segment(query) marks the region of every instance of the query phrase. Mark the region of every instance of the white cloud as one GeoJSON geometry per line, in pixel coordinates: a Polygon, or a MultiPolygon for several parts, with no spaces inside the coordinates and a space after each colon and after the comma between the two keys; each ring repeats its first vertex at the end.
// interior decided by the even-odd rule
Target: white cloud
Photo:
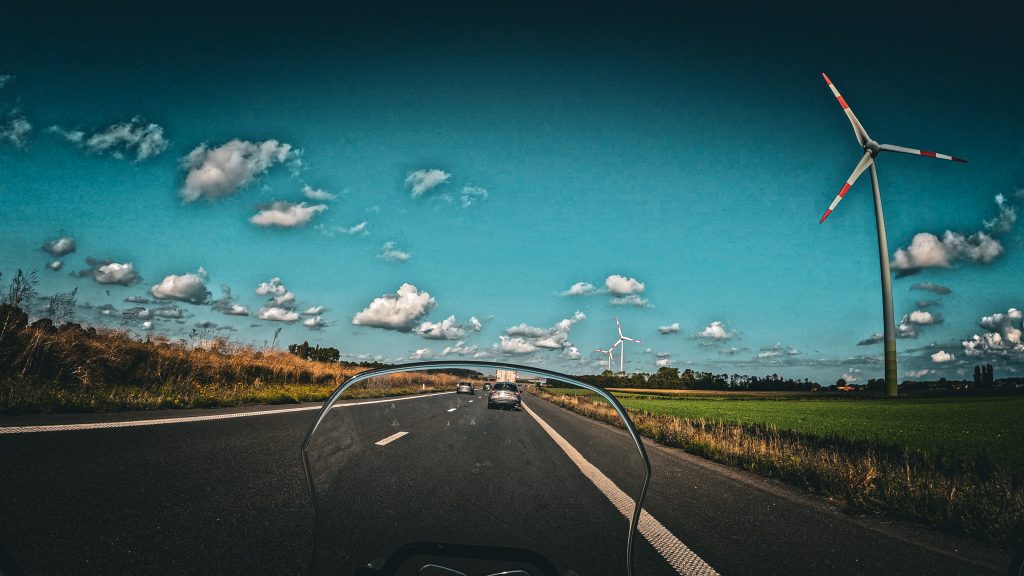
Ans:
{"type": "Polygon", "coordinates": [[[901,248],[896,251],[891,262],[892,268],[898,271],[900,276],[913,274],[924,268],[940,267],[947,268],[960,260],[973,263],[989,263],[1003,253],[1003,247],[1000,241],[981,231],[969,236],[946,230],[941,240],[933,234],[925,232],[916,234],[907,248],[901,248]]]}
{"type": "Polygon", "coordinates": [[[8,114],[6,123],[0,124],[0,143],[5,142],[16,148],[24,148],[28,142],[28,137],[32,130],[32,125],[25,116],[18,111],[14,110],[8,114]]]}
{"type": "Polygon", "coordinates": [[[47,268],[54,271],[60,270],[63,266],[62,262],[58,260],[54,260],[47,265],[47,268]]]}
{"type": "Polygon", "coordinates": [[[631,294],[623,297],[615,297],[610,300],[610,304],[618,306],[635,306],[643,308],[651,306],[648,299],[643,298],[636,294],[631,294]]]}
{"type": "Polygon", "coordinates": [[[141,326],[143,330],[151,330],[152,328],[152,321],[144,321],[141,326]]]}
{"type": "Polygon", "coordinates": [[[937,353],[931,354],[931,358],[933,362],[938,363],[947,363],[955,360],[955,355],[948,353],[943,350],[939,350],[937,353]]]}
{"type": "Polygon", "coordinates": [[[252,142],[235,139],[216,147],[210,148],[205,144],[200,145],[182,159],[182,168],[187,170],[185,181],[179,193],[185,202],[191,202],[204,197],[211,200],[226,196],[247,185],[275,165],[297,156],[291,145],[273,139],[262,142],[252,142]]]}
{"type": "Polygon", "coordinates": [[[842,378],[847,382],[845,383],[851,384],[859,379],[859,375],[857,374],[858,370],[853,371],[842,374],[842,378]]]}
{"type": "Polygon", "coordinates": [[[295,294],[291,292],[286,292],[285,294],[271,298],[270,300],[273,305],[289,309],[293,309],[295,306],[295,294]]]}
{"type": "Polygon", "coordinates": [[[75,252],[76,248],[76,244],[74,238],[68,236],[64,236],[59,238],[45,242],[42,246],[42,250],[56,257],[60,257],[75,252]]]}
{"type": "Polygon", "coordinates": [[[336,199],[337,196],[326,191],[327,190],[313,188],[307,184],[303,186],[302,192],[305,197],[311,200],[318,201],[330,201],[336,199]]]}
{"type": "Polygon", "coordinates": [[[721,321],[714,321],[695,335],[700,338],[705,338],[717,341],[726,341],[733,337],[735,333],[734,331],[728,331],[725,326],[721,321]]]}
{"type": "Polygon", "coordinates": [[[313,330],[317,330],[326,326],[328,324],[318,315],[306,319],[302,322],[305,326],[313,330]]]}
{"type": "Polygon", "coordinates": [[[412,330],[418,320],[436,306],[436,300],[426,291],[420,291],[412,284],[404,283],[395,294],[386,294],[374,299],[365,309],[355,315],[352,320],[352,324],[376,327],[406,332],[412,330]]]}
{"type": "Polygon", "coordinates": [[[281,296],[287,293],[287,289],[282,283],[280,277],[275,277],[267,282],[261,282],[255,291],[257,295],[268,296],[281,296]]]}
{"type": "Polygon", "coordinates": [[[906,376],[915,378],[919,378],[928,374],[931,371],[928,369],[922,369],[920,370],[910,370],[905,372],[906,376]]]}
{"type": "Polygon", "coordinates": [[[562,350],[572,346],[569,337],[572,326],[580,321],[585,320],[586,315],[577,310],[572,317],[561,320],[549,328],[545,328],[530,326],[524,323],[505,329],[506,335],[510,338],[502,337],[501,341],[495,345],[495,351],[505,353],[521,354],[526,352],[511,352],[507,350],[519,350],[530,348],[530,352],[534,351],[539,348],[554,350],[562,350]],[[530,345],[523,347],[523,342],[530,345]]]}
{"type": "Polygon", "coordinates": [[[368,225],[367,221],[363,221],[358,224],[346,229],[342,229],[340,230],[347,234],[352,235],[363,233],[367,233],[366,232],[368,225]]]}
{"type": "Polygon", "coordinates": [[[299,314],[295,311],[284,308],[272,306],[265,306],[260,309],[257,315],[258,318],[262,320],[285,322],[293,322],[299,319],[299,314]]]}
{"type": "Polygon", "coordinates": [[[313,306],[302,312],[302,315],[311,316],[316,316],[321,314],[328,310],[323,306],[313,306]]]}
{"type": "Polygon", "coordinates": [[[961,342],[964,352],[968,356],[999,356],[1008,357],[1018,360],[1024,360],[1024,342],[1022,342],[1022,319],[1024,315],[1018,308],[1011,308],[1005,313],[999,313],[982,317],[979,325],[987,330],[982,335],[977,334],[961,342]]]}
{"type": "Polygon", "coordinates": [[[478,352],[478,346],[475,345],[471,346],[466,346],[464,341],[459,341],[453,346],[449,346],[444,348],[441,353],[441,356],[455,355],[458,356],[475,356],[478,352]]]}
{"type": "Polygon", "coordinates": [[[423,169],[410,172],[404,182],[410,189],[412,198],[418,198],[428,191],[448,181],[451,175],[439,169],[423,169]]]}
{"type": "Polygon", "coordinates": [[[905,317],[906,321],[913,324],[922,325],[930,325],[939,324],[944,321],[942,317],[936,314],[926,311],[915,310],[905,317]]]}
{"type": "Polygon", "coordinates": [[[985,228],[997,234],[1009,232],[1013,227],[1017,219],[1016,207],[1008,204],[1006,197],[1002,194],[996,194],[995,199],[999,212],[997,216],[991,220],[984,221],[985,228]]]}
{"type": "Polygon", "coordinates": [[[614,296],[621,297],[645,292],[645,284],[634,278],[630,278],[620,275],[611,275],[606,278],[605,285],[609,292],[614,296]]]}
{"type": "Polygon", "coordinates": [[[576,282],[567,290],[560,293],[561,296],[582,296],[594,294],[597,288],[593,284],[586,282],[576,282]]]}
{"type": "Polygon", "coordinates": [[[155,123],[149,123],[137,116],[128,121],[114,124],[87,137],[83,131],[66,131],[56,126],[50,127],[47,131],[59,134],[69,141],[94,154],[108,154],[118,159],[131,158],[139,162],[158,155],[167,149],[169,143],[164,134],[163,128],[155,123]]]}
{"type": "Polygon", "coordinates": [[[659,333],[664,334],[669,334],[676,333],[680,332],[681,328],[680,323],[672,323],[674,324],[664,326],[660,326],[658,329],[659,333]]]}
{"type": "Polygon", "coordinates": [[[159,299],[165,299],[178,300],[195,304],[203,303],[209,298],[210,294],[206,287],[205,282],[207,275],[206,271],[201,266],[196,273],[188,273],[181,275],[168,275],[161,282],[150,289],[150,294],[159,299]]]}
{"type": "Polygon", "coordinates": [[[317,214],[327,210],[327,206],[323,204],[308,205],[304,202],[296,204],[284,201],[276,201],[268,205],[263,206],[259,212],[250,218],[251,223],[265,227],[275,226],[292,228],[305,225],[317,214]]]}
{"type": "Polygon", "coordinates": [[[249,316],[249,309],[245,306],[235,303],[230,303],[220,310],[223,313],[227,315],[245,316],[249,316]]]}
{"type": "Polygon", "coordinates": [[[132,263],[124,263],[108,262],[95,267],[93,274],[95,281],[101,284],[115,284],[128,286],[140,280],[140,276],[135,271],[132,263]]]}
{"type": "Polygon", "coordinates": [[[367,221],[361,221],[361,222],[350,227],[345,227],[333,226],[329,228],[321,224],[316,225],[316,229],[326,236],[332,238],[339,233],[347,235],[361,235],[366,236],[370,234],[368,227],[369,225],[367,221]]]}
{"type": "Polygon", "coordinates": [[[433,351],[428,348],[421,348],[423,349],[418,349],[408,357],[412,360],[421,360],[429,358],[433,356],[433,351]]]}
{"type": "Polygon", "coordinates": [[[532,353],[539,349],[533,342],[521,337],[512,337],[503,335],[499,337],[499,342],[492,347],[493,351],[498,353],[510,355],[524,355],[532,353]]]}
{"type": "Polygon", "coordinates": [[[562,357],[568,360],[580,360],[582,357],[582,355],[577,347],[573,346],[569,346],[564,348],[562,353],[562,357]]]}
{"type": "Polygon", "coordinates": [[[8,83],[14,80],[15,76],[7,74],[3,74],[5,75],[0,75],[0,89],[4,88],[8,83]]]}
{"type": "Polygon", "coordinates": [[[415,333],[427,339],[448,340],[460,340],[464,337],[468,330],[479,331],[479,321],[474,317],[470,319],[468,326],[457,323],[456,316],[452,315],[438,323],[424,322],[414,329],[415,333]]]}
{"type": "Polygon", "coordinates": [[[934,234],[924,232],[916,234],[907,248],[899,248],[894,254],[891,264],[900,277],[914,274],[924,268],[940,267],[949,268],[959,261],[974,263],[987,264],[1000,256],[1005,251],[1000,241],[993,236],[1010,231],[1014,226],[1017,216],[1015,207],[1010,205],[1004,195],[1000,194],[995,197],[999,213],[994,219],[984,221],[984,226],[992,235],[982,231],[967,235],[946,230],[941,239],[934,234]]]}
{"type": "Polygon", "coordinates": [[[480,332],[482,329],[482,323],[476,316],[471,316],[468,321],[468,328],[474,332],[480,332]]]}
{"type": "Polygon", "coordinates": [[[459,203],[462,208],[467,208],[476,203],[488,199],[488,191],[482,187],[464,186],[459,195],[459,203]]]}
{"type": "Polygon", "coordinates": [[[405,262],[411,259],[411,254],[402,250],[398,249],[396,242],[390,241],[384,244],[378,254],[378,258],[390,262],[405,262]]]}

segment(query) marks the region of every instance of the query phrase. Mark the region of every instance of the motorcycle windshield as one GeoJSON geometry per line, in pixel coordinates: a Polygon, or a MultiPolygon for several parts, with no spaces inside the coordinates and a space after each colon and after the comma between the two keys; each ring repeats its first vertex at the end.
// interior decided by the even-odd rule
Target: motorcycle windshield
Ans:
{"type": "Polygon", "coordinates": [[[649,475],[649,464],[641,441],[621,406],[607,392],[573,378],[538,368],[485,362],[430,362],[378,369],[360,374],[339,387],[322,408],[304,443],[303,455],[314,513],[315,542],[311,568],[313,574],[510,575],[620,575],[630,572],[632,540],[649,475]]]}

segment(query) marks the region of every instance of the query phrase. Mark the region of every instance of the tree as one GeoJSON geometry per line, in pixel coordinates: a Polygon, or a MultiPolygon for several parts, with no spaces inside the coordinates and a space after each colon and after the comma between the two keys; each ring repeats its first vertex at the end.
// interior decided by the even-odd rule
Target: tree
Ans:
{"type": "Polygon", "coordinates": [[[839,378],[836,382],[836,386],[838,387],[842,387],[847,385],[847,381],[843,378],[839,378]]]}

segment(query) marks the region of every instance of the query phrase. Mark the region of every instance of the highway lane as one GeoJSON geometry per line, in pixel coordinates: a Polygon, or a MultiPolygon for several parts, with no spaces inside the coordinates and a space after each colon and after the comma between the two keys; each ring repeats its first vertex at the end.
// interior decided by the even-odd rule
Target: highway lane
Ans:
{"type": "MultiPolygon", "coordinates": [[[[328,565],[335,567],[349,561],[359,564],[388,554],[396,545],[423,540],[530,548],[552,558],[572,558],[562,566],[579,574],[621,574],[627,521],[579,471],[524,411],[487,410],[485,400],[464,396],[392,407],[385,405],[361,408],[357,411],[331,414],[316,435],[324,437],[323,450],[319,441],[313,442],[313,468],[319,484],[330,484],[321,511],[338,543],[328,565]],[[396,430],[408,433],[380,447],[376,440],[393,436],[396,430]],[[334,438],[352,438],[352,442],[341,446],[334,438]],[[351,521],[355,518],[372,519],[372,525],[351,521]],[[363,553],[354,558],[351,550],[363,553]]],[[[647,559],[656,567],[653,573],[664,572],[664,563],[648,548],[647,559]]]]}
{"type": "MultiPolygon", "coordinates": [[[[0,540],[31,574],[107,573],[302,573],[305,569],[311,525],[298,450],[313,411],[136,428],[0,436],[0,461],[15,464],[0,466],[0,540]]],[[[694,550],[724,574],[778,574],[997,573],[1009,555],[934,534],[846,516],[813,499],[804,499],[790,490],[668,450],[650,448],[655,471],[647,509],[694,550]]],[[[398,430],[405,421],[436,430],[442,418],[463,430],[484,429],[491,442],[518,441],[540,448],[534,460],[514,462],[530,488],[512,492],[511,522],[520,526],[539,510],[530,503],[565,506],[565,499],[548,499],[533,486],[561,486],[581,504],[609,518],[615,516],[607,502],[554,447],[525,412],[487,411],[480,394],[471,405],[467,396],[448,395],[394,403],[387,418],[372,418],[358,444],[363,451],[396,432],[408,433],[379,448],[389,453],[380,461],[410,463],[410,469],[433,473],[397,475],[393,487],[416,487],[416,478],[439,476],[439,491],[420,486],[418,496],[459,502],[447,526],[483,526],[466,505],[475,504],[482,519],[490,501],[461,487],[480,483],[462,481],[498,468],[485,441],[459,444],[460,458],[446,461],[439,475],[437,445],[415,430],[398,430]]],[[[620,473],[624,433],[582,419],[537,399],[527,399],[530,406],[615,482],[626,487],[629,480],[620,473]]],[[[551,521],[551,542],[589,549],[573,530],[582,519],[563,514],[551,521]]],[[[662,574],[666,566],[648,545],[638,546],[640,573],[662,574]]],[[[439,520],[424,507],[421,517],[391,517],[412,527],[439,520]]],[[[387,509],[387,500],[362,499],[365,505],[387,509]]],[[[0,425],[26,423],[26,417],[0,419],[0,425]]],[[[344,411],[369,414],[365,406],[344,411]]],[[[377,489],[377,498],[395,492],[377,489]]],[[[367,471],[367,478],[389,477],[367,471]]],[[[452,437],[474,438],[461,432],[452,437]]]]}

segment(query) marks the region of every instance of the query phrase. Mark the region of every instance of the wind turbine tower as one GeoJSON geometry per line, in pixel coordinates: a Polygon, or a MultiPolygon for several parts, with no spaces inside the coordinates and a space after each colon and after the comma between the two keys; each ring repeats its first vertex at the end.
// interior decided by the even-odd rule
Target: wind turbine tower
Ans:
{"type": "Polygon", "coordinates": [[[616,347],[622,342],[618,340],[613,346],[606,350],[602,349],[595,349],[595,351],[603,353],[607,355],[608,359],[608,363],[607,370],[611,372],[612,368],[613,352],[616,347]]]}
{"type": "Polygon", "coordinates": [[[620,352],[620,373],[624,373],[624,357],[625,341],[641,344],[643,341],[624,336],[622,330],[619,320],[616,317],[616,322],[619,339],[615,345],[622,345],[620,352]]]}
{"type": "Polygon", "coordinates": [[[952,156],[918,149],[886,144],[880,144],[871,139],[847,103],[827,75],[822,75],[849,119],[858,142],[865,152],[853,172],[823,215],[819,223],[823,223],[833,211],[862,173],[869,168],[873,187],[875,215],[881,273],[884,329],[884,343],[886,394],[891,397],[897,396],[897,367],[894,317],[893,312],[891,278],[884,220],[876,167],[876,158],[880,152],[895,152],[966,163],[966,160],[952,156]]]}

